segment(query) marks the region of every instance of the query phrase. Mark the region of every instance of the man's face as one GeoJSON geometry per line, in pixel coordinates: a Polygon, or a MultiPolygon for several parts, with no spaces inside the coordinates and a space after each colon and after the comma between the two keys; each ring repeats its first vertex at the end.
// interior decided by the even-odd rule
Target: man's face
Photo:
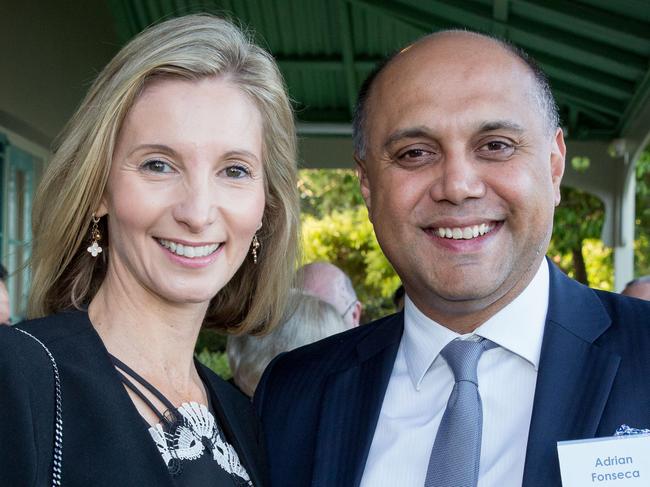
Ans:
{"type": "Polygon", "coordinates": [[[400,276],[411,299],[428,316],[451,328],[466,331],[474,328],[518,295],[531,279],[543,257],[551,235],[554,206],[559,202],[559,187],[564,165],[564,144],[561,131],[550,131],[537,101],[533,78],[524,65],[493,42],[463,34],[450,34],[421,42],[398,56],[380,76],[371,95],[366,126],[367,151],[364,160],[358,160],[362,190],[380,245],[400,276]]]}

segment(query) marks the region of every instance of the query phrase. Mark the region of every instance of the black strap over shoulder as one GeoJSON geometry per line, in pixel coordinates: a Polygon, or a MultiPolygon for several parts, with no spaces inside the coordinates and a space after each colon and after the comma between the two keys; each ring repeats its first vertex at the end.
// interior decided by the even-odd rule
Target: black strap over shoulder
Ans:
{"type": "Polygon", "coordinates": [[[161,422],[166,423],[170,418],[160,411],[156,407],[132,382],[129,377],[139,383],[160,401],[167,409],[166,413],[175,416],[176,407],[158,390],[141,376],[128,366],[121,361],[116,357],[109,353],[109,357],[119,373],[123,384],[127,387],[143,401],[158,417],[161,422]]]}
{"type": "Polygon", "coordinates": [[[50,350],[37,338],[28,332],[22,329],[15,327],[11,327],[15,330],[22,333],[37,342],[43,349],[47,355],[52,365],[54,377],[55,393],[55,414],[53,459],[52,476],[52,487],[60,487],[62,483],[63,425],[62,414],[62,398],[60,378],[57,364],[50,350]]]}

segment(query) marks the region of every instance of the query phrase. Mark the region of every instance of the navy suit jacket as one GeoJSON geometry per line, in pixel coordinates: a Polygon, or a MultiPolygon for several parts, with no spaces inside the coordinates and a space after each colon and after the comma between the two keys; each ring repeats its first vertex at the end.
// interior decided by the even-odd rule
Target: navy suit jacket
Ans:
{"type": "MultiPolygon", "coordinates": [[[[541,354],[526,456],[523,487],[561,487],[556,441],[612,435],[621,424],[644,428],[650,427],[650,303],[588,288],[570,279],[550,264],[550,296],[541,354]]],[[[359,485],[403,331],[403,313],[393,315],[279,356],[269,365],[257,390],[255,402],[263,424],[269,458],[272,487],[346,487],[359,485]]]]}

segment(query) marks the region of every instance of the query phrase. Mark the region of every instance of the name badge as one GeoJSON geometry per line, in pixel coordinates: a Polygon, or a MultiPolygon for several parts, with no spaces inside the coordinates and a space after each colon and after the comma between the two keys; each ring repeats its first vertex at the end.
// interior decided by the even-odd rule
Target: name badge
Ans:
{"type": "Polygon", "coordinates": [[[650,486],[650,434],[600,438],[558,442],[558,453],[563,487],[581,487],[592,486],[597,487],[650,486]]]}

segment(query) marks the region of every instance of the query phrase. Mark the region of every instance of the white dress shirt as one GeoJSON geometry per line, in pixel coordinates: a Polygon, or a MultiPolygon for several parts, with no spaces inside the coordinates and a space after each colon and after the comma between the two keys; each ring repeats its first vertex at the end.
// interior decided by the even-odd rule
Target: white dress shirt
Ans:
{"type": "Polygon", "coordinates": [[[453,339],[479,336],[489,339],[499,346],[485,352],[480,359],[477,372],[483,409],[482,444],[478,487],[521,487],[525,456],[549,294],[549,272],[547,263],[544,259],[533,280],[518,297],[470,334],[462,336],[429,319],[405,296],[404,331],[384,399],[360,487],[423,487],[430,454],[446,405],[454,384],[453,372],[439,352],[453,339]]]}

